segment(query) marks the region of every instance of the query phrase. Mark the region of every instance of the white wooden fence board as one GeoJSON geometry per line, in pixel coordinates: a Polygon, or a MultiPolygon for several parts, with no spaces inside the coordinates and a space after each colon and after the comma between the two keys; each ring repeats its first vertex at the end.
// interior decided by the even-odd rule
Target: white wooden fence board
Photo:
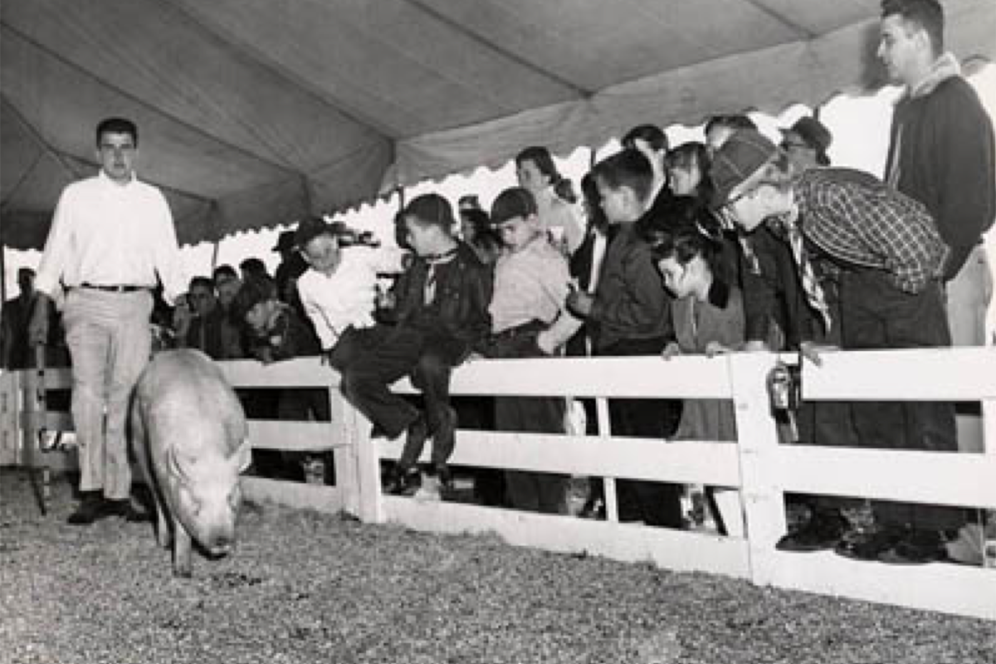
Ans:
{"type": "Polygon", "coordinates": [[[712,535],[626,524],[450,503],[422,502],[413,499],[388,496],[384,498],[386,519],[419,530],[450,533],[496,533],[512,545],[525,546],[566,553],[588,553],[626,562],[650,562],[672,570],[709,572],[742,578],[749,576],[746,544],[743,540],[712,535]]]}
{"type": "MultiPolygon", "coordinates": [[[[634,438],[617,438],[606,440],[595,437],[459,430],[451,464],[580,475],[618,477],[630,479],[659,480],[680,483],[702,483],[714,486],[736,487],[740,485],[738,452],[734,443],[678,441],[672,442],[634,438]]],[[[380,458],[396,459],[400,456],[403,440],[388,441],[381,439],[378,443],[380,458]]],[[[422,455],[427,461],[429,453],[427,448],[422,455]]]]}
{"type": "Polygon", "coordinates": [[[319,387],[327,388],[331,385],[338,385],[339,379],[338,373],[326,365],[323,365],[318,357],[303,357],[264,365],[254,360],[236,360],[217,363],[231,385],[241,388],[319,387]]]}
{"type": "Polygon", "coordinates": [[[804,398],[853,401],[864,400],[882,401],[893,400],[915,401],[922,400],[961,401],[978,401],[982,399],[996,399],[996,347],[948,348],[875,351],[849,351],[845,353],[824,353],[822,366],[818,367],[807,361],[803,364],[802,383],[804,398]]]}
{"type": "Polygon", "coordinates": [[[780,473],[780,483],[784,491],[845,496],[996,509],[996,456],[973,453],[933,453],[917,451],[895,451],[805,446],[780,446],[776,466],[780,473]]]}
{"type": "Polygon", "coordinates": [[[296,451],[325,450],[349,444],[348,439],[343,439],[331,422],[292,421],[280,420],[248,420],[249,439],[253,448],[296,451]]]}
{"type": "Polygon", "coordinates": [[[337,486],[330,486],[282,481],[245,475],[241,480],[244,499],[256,503],[273,503],[297,509],[309,509],[327,513],[337,513],[343,510],[345,499],[342,489],[337,486]]]}
{"type": "Polygon", "coordinates": [[[935,563],[924,565],[889,565],[876,562],[857,561],[839,556],[829,551],[810,553],[789,553],[776,551],[773,555],[774,563],[769,584],[783,588],[954,614],[996,620],[996,570],[945,563],[935,563]]]}

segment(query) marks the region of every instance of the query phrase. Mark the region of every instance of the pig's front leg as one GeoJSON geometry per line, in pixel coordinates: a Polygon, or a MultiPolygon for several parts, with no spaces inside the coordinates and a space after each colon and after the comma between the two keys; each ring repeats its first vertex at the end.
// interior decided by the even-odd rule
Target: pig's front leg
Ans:
{"type": "Polygon", "coordinates": [[[191,557],[191,537],[179,520],[174,517],[173,522],[174,527],[173,529],[174,551],[173,566],[174,576],[188,578],[192,576],[191,557]]]}

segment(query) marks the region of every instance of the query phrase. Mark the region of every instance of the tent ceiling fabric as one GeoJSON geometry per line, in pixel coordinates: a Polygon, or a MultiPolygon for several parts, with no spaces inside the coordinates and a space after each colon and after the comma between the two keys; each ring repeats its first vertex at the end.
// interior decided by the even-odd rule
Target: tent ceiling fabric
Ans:
{"type": "MultiPolygon", "coordinates": [[[[5,0],[0,7],[0,70],[2,157],[0,180],[3,244],[16,248],[41,247],[59,190],[68,182],[94,173],[93,126],[105,115],[128,115],[140,124],[140,175],[163,188],[175,214],[181,243],[213,240],[238,231],[278,225],[305,213],[345,207],[394,188],[483,165],[500,166],[525,145],[543,144],[558,152],[600,143],[639,122],[696,123],[710,113],[756,108],[776,111],[793,102],[820,103],[838,91],[870,90],[879,84],[874,58],[879,0],[483,0],[21,0],[5,0]]],[[[996,49],[996,8],[992,0],[945,0],[949,47],[960,56],[993,59],[996,49]]]]}

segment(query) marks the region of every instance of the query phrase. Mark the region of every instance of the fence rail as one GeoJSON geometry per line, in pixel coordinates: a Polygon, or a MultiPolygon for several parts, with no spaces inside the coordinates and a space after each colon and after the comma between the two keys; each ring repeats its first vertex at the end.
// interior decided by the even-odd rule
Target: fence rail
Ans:
{"type": "MultiPolygon", "coordinates": [[[[780,445],[765,387],[767,374],[780,358],[772,354],[754,353],[720,357],[555,359],[479,361],[455,371],[452,394],[587,397],[598,399],[599,436],[580,436],[458,430],[454,464],[604,477],[609,500],[609,520],[596,521],[445,502],[425,502],[380,494],[379,461],[399,456],[401,441],[371,441],[369,423],[338,395],[336,374],[313,358],[265,366],[249,361],[222,363],[227,378],[235,387],[320,387],[329,390],[333,421],[326,423],[250,421],[251,440],[256,449],[333,450],[338,486],[327,487],[245,477],[246,492],[250,497],[326,511],[347,510],[367,522],[394,522],[436,532],[496,532],[510,543],[566,552],[586,552],[628,561],[648,560],[669,569],[706,571],[748,579],[755,583],[996,620],[996,569],[940,564],[904,567],[846,560],[829,553],[793,554],[776,551],[773,544],[785,533],[784,493],[791,492],[859,497],[996,509],[996,457],[991,440],[986,453],[941,453],[780,445]],[[739,488],[747,537],[726,537],[616,523],[613,486],[618,477],[739,488]],[[701,441],[663,442],[611,436],[606,398],[731,398],[737,421],[738,443],[701,441]]],[[[821,367],[804,366],[804,397],[817,400],[996,401],[996,350],[979,348],[826,353],[821,367]]],[[[0,462],[31,462],[32,428],[41,423],[31,402],[36,378],[33,372],[0,375],[0,462]],[[19,446],[12,457],[11,439],[19,446]]],[[[68,386],[67,370],[47,372],[47,388],[68,386]]],[[[69,427],[71,418],[52,412],[43,420],[48,427],[69,427]]],[[[395,388],[412,391],[406,380],[395,388]]]]}

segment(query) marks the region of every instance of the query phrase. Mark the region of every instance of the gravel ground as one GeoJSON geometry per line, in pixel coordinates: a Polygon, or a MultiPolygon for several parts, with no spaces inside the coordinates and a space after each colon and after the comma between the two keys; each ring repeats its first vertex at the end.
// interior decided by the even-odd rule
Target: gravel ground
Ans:
{"type": "Polygon", "coordinates": [[[744,582],[698,574],[676,574],[651,567],[509,547],[493,537],[437,536],[271,506],[246,506],[240,525],[240,547],[234,556],[216,561],[195,557],[193,579],[173,579],[167,552],[156,547],[150,525],[105,520],[84,529],[64,524],[73,500],[67,482],[54,484],[52,514],[41,518],[23,472],[0,471],[0,663],[47,664],[252,662],[435,663],[569,662],[644,663],[830,662],[939,663],[996,662],[996,624],[796,593],[756,588],[744,582]]]}

